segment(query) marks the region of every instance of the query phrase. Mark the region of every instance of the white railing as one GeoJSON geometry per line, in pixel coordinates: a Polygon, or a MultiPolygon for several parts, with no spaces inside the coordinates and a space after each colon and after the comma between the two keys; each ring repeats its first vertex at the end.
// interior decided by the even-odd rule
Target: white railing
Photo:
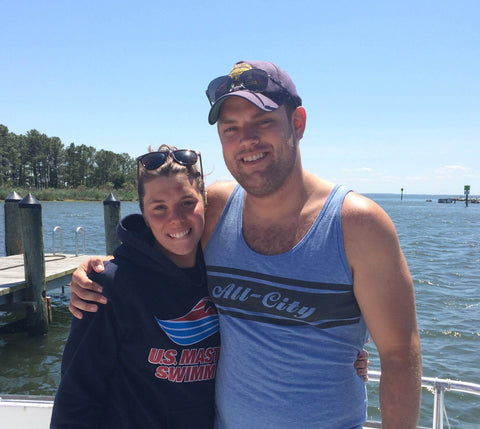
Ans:
{"type": "MultiPolygon", "coordinates": [[[[78,256],[79,252],[78,247],[79,235],[81,232],[82,244],[82,249],[83,253],[81,254],[85,254],[85,233],[84,228],[80,226],[76,228],[75,233],[75,256],[78,256]]],[[[53,229],[52,235],[52,239],[53,255],[56,255],[56,250],[55,233],[58,231],[60,235],[60,248],[61,246],[60,252],[63,253],[63,235],[62,228],[59,226],[55,226],[53,229]]]]}
{"type": "MultiPolygon", "coordinates": [[[[26,427],[47,428],[50,420],[51,410],[53,403],[53,396],[4,395],[0,394],[0,421],[2,425],[7,424],[6,428],[24,428],[26,427]],[[33,426],[29,423],[34,422],[33,426]]],[[[442,412],[446,414],[443,394],[446,390],[466,393],[480,396],[480,385],[466,382],[435,378],[422,377],[422,386],[430,391],[434,394],[434,398],[433,429],[443,429],[444,421],[442,412]]],[[[369,370],[369,381],[380,382],[380,373],[379,371],[369,370]]],[[[381,423],[368,421],[365,425],[364,428],[381,428],[381,423]]]]}
{"type": "MultiPolygon", "coordinates": [[[[446,418],[446,410],[444,404],[444,393],[446,390],[451,391],[455,391],[480,396],[480,384],[452,380],[427,377],[422,377],[422,386],[430,391],[434,394],[433,424],[432,429],[443,429],[444,425],[444,414],[446,418]]],[[[369,370],[368,373],[369,381],[379,382],[381,373],[380,371],[369,370]]]]}
{"type": "Polygon", "coordinates": [[[63,253],[63,234],[62,230],[60,226],[56,226],[53,228],[52,237],[52,241],[53,255],[56,255],[55,239],[55,235],[56,231],[58,231],[60,235],[60,253],[63,253]]]}
{"type": "Polygon", "coordinates": [[[85,253],[85,232],[83,228],[83,227],[80,226],[76,228],[75,235],[75,256],[78,256],[78,234],[81,233],[82,233],[82,250],[84,255],[85,253]]]}

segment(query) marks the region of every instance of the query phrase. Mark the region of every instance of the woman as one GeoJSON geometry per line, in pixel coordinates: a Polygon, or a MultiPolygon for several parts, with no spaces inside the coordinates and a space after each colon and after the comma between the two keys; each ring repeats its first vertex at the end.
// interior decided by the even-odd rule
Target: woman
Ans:
{"type": "Polygon", "coordinates": [[[161,146],[158,152],[151,152],[138,158],[138,193],[141,212],[124,218],[116,229],[122,245],[115,250],[113,260],[106,263],[102,274],[92,272],[91,278],[102,286],[109,302],[96,313],[87,314],[80,320],[74,318],[62,360],[62,376],[53,409],[51,428],[212,428],[214,416],[214,379],[220,344],[216,311],[208,296],[204,262],[199,242],[204,229],[205,193],[203,174],[196,165],[201,156],[198,152],[161,146]]]}

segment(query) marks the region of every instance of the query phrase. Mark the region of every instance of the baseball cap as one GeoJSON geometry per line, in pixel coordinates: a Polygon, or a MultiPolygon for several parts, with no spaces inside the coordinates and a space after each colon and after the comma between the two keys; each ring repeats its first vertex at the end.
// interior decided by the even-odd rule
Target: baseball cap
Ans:
{"type": "Polygon", "coordinates": [[[219,77],[213,80],[209,85],[206,92],[211,105],[208,120],[211,125],[217,122],[222,103],[230,96],[236,96],[241,97],[249,101],[259,108],[264,111],[274,111],[287,101],[297,107],[302,105],[301,99],[297,92],[295,85],[287,73],[271,62],[257,61],[239,61],[233,67],[229,75],[219,77]]]}

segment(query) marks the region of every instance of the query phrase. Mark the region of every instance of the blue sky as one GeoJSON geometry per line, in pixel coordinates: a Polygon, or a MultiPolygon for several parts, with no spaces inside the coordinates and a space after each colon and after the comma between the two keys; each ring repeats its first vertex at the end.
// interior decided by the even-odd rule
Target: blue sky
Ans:
{"type": "Polygon", "coordinates": [[[307,129],[301,144],[303,166],[321,178],[346,184],[362,194],[375,192],[417,194],[462,194],[464,185],[470,184],[472,195],[480,195],[480,2],[476,0],[334,1],[181,1],[0,0],[0,45],[0,122],[19,135],[32,129],[61,139],[65,147],[72,142],[136,156],[147,151],[149,145],[167,144],[201,150],[208,173],[207,183],[231,178],[224,166],[215,126],[207,125],[208,102],[203,92],[211,79],[227,73],[237,60],[270,60],[286,70],[295,82],[308,114],[307,129]]]}

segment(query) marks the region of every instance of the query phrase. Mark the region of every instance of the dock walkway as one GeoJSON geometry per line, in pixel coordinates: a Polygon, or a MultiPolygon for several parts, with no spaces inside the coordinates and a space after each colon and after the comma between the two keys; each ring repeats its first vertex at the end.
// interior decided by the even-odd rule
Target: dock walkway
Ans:
{"type": "MultiPolygon", "coordinates": [[[[0,306],[10,304],[21,302],[24,298],[24,294],[27,284],[25,280],[24,263],[24,258],[23,254],[0,257],[0,306]]],[[[47,291],[66,285],[71,281],[71,275],[76,268],[84,261],[90,257],[90,255],[57,254],[45,254],[45,278],[47,291]]]]}

